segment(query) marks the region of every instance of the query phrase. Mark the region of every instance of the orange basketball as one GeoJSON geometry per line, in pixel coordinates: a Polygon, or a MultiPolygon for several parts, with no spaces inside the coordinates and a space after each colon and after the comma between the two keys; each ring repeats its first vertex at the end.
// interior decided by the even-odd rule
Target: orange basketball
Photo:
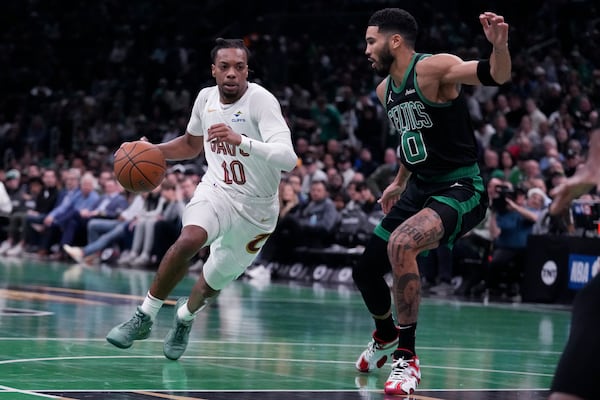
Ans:
{"type": "Polygon", "coordinates": [[[165,176],[166,170],[166,161],[163,154],[156,145],[145,141],[124,142],[115,153],[113,167],[115,175],[120,184],[129,192],[138,193],[153,191],[161,183],[165,176]]]}

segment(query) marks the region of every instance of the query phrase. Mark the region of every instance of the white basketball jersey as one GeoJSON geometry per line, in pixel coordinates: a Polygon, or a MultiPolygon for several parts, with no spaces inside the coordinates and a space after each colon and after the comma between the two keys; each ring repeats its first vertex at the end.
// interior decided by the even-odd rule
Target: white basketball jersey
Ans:
{"type": "Polygon", "coordinates": [[[204,151],[208,165],[208,169],[202,180],[219,186],[226,190],[252,197],[270,197],[276,195],[281,177],[281,171],[259,158],[242,151],[236,146],[225,143],[209,143],[207,131],[210,126],[219,123],[229,125],[233,131],[257,141],[267,142],[277,135],[279,142],[284,134],[292,147],[289,128],[282,115],[280,106],[276,98],[269,92],[258,84],[248,82],[248,89],[236,103],[223,105],[220,101],[218,87],[214,86],[202,89],[195,100],[187,130],[191,135],[204,136],[204,151]]]}

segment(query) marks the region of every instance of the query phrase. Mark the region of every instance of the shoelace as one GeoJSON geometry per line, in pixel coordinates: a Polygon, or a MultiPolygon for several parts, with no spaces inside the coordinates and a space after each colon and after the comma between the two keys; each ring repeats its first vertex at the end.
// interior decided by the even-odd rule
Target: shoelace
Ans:
{"type": "Polygon", "coordinates": [[[377,342],[373,339],[368,343],[366,355],[368,357],[366,358],[371,358],[375,353],[378,349],[378,347],[380,347],[377,342]]]}
{"type": "Polygon", "coordinates": [[[191,327],[191,325],[177,324],[177,327],[175,333],[175,341],[181,342],[189,331],[191,327]]]}
{"type": "Polygon", "coordinates": [[[143,320],[143,316],[136,312],[134,315],[134,317],[125,323],[124,327],[130,327],[136,329],[140,328],[142,326],[143,320]]]}
{"type": "Polygon", "coordinates": [[[402,358],[393,361],[392,366],[392,371],[390,375],[390,379],[399,379],[404,377],[405,375],[405,371],[409,366],[409,362],[406,361],[402,358]]]}

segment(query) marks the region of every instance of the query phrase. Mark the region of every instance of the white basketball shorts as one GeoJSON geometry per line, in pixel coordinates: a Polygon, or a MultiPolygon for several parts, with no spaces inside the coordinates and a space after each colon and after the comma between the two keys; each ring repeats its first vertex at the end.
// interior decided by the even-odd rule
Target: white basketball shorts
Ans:
{"type": "Polygon", "coordinates": [[[208,237],[206,245],[210,245],[210,254],[203,268],[203,273],[206,281],[210,287],[216,290],[220,290],[241,275],[256,257],[260,249],[275,228],[278,219],[279,203],[277,196],[269,198],[251,198],[227,191],[213,184],[201,182],[196,189],[193,197],[187,205],[182,218],[183,226],[192,225],[201,227],[206,230],[208,237]]]}

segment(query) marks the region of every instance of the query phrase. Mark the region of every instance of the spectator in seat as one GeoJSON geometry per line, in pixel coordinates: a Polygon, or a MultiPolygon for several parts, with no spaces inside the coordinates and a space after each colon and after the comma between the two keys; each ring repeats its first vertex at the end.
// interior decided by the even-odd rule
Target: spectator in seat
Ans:
{"type": "MultiPolygon", "coordinates": [[[[101,195],[95,205],[91,209],[84,208],[75,213],[64,223],[61,241],[61,245],[70,245],[74,244],[75,236],[82,233],[85,235],[87,231],[87,226],[89,221],[94,218],[109,219],[116,219],[128,206],[128,202],[125,196],[121,192],[120,186],[114,178],[107,178],[104,183],[104,194],[101,195]]],[[[83,185],[84,178],[82,181],[82,191],[84,190],[83,185]]]]}
{"type": "Polygon", "coordinates": [[[76,178],[77,174],[70,174],[68,178],[70,180],[76,181],[77,188],[75,194],[67,204],[63,203],[66,207],[61,207],[52,211],[44,220],[43,226],[38,227],[42,240],[41,248],[38,254],[43,256],[50,253],[51,246],[55,243],[56,238],[59,237],[59,250],[50,255],[51,259],[62,260],[67,258],[63,250],[62,245],[67,244],[74,244],[76,238],[85,243],[85,231],[83,231],[83,235],[77,236],[77,232],[74,228],[73,223],[81,211],[95,208],[98,203],[100,196],[96,190],[96,178],[90,173],[86,173],[79,179],[76,178]]]}
{"type": "Polygon", "coordinates": [[[346,154],[342,153],[337,157],[336,162],[337,167],[339,172],[343,178],[343,186],[346,187],[348,183],[352,181],[354,176],[356,172],[352,167],[352,161],[346,154]]]}
{"type": "MultiPolygon", "coordinates": [[[[9,220],[15,206],[14,202],[16,201],[19,196],[19,179],[15,179],[17,174],[21,174],[16,170],[11,170],[6,173],[5,178],[5,182],[0,181],[0,224],[4,226],[8,225],[9,220]]],[[[0,252],[7,250],[7,241],[4,240],[0,246],[0,252]]],[[[1,238],[5,239],[6,233],[3,229],[0,233],[1,238]]]]}
{"type": "MultiPolygon", "coordinates": [[[[473,288],[483,280],[488,267],[488,259],[492,249],[492,243],[493,239],[490,229],[492,212],[489,206],[483,220],[474,228],[456,241],[452,251],[453,269],[462,277],[462,281],[459,287],[455,290],[454,294],[466,296],[470,295],[473,288]]],[[[497,187],[504,184],[504,180],[493,176],[486,185],[488,196],[491,202],[499,196],[497,187]]]]}
{"type": "Polygon", "coordinates": [[[498,169],[500,165],[500,158],[498,153],[492,149],[486,148],[483,152],[483,158],[480,167],[482,177],[485,183],[489,182],[489,181],[498,169]]]}
{"type": "Polygon", "coordinates": [[[133,238],[129,256],[126,263],[136,267],[147,267],[151,262],[151,252],[155,238],[155,225],[160,220],[167,220],[172,221],[181,217],[183,210],[183,204],[176,199],[176,185],[172,181],[164,180],[162,184],[157,188],[160,195],[156,208],[143,214],[141,217],[136,220],[133,238]]]}
{"type": "Polygon", "coordinates": [[[334,233],[334,243],[346,247],[354,247],[366,244],[368,238],[372,230],[367,225],[367,213],[362,209],[363,201],[362,191],[357,188],[367,186],[363,183],[350,182],[348,186],[349,191],[348,200],[339,213],[339,221],[334,233]]]}
{"type": "Polygon", "coordinates": [[[379,166],[377,162],[373,159],[372,151],[368,148],[362,148],[359,153],[359,155],[354,164],[353,168],[354,170],[363,174],[367,176],[371,175],[377,168],[379,166]]]}
{"type": "Polygon", "coordinates": [[[293,212],[300,204],[300,201],[296,193],[292,184],[288,182],[282,182],[279,192],[280,209],[279,214],[279,220],[283,219],[289,212],[293,212]]]}
{"type": "MultiPolygon", "coordinates": [[[[13,237],[12,246],[5,251],[6,256],[20,256],[23,251],[28,247],[31,249],[36,248],[39,244],[40,235],[32,228],[31,224],[36,223],[41,224],[47,215],[57,205],[61,198],[61,194],[57,186],[58,180],[56,171],[52,169],[48,169],[43,172],[42,177],[42,188],[38,194],[34,197],[35,204],[33,209],[28,209],[23,221],[20,229],[22,234],[19,240],[13,237]]],[[[30,182],[34,185],[34,179],[30,182]]]]}
{"type": "Polygon", "coordinates": [[[180,233],[182,228],[181,219],[185,205],[190,201],[196,188],[196,184],[190,177],[186,177],[175,187],[175,200],[170,208],[168,205],[161,218],[155,223],[154,232],[154,239],[151,254],[151,260],[161,260],[168,249],[176,240],[180,233]]]}
{"type": "MultiPolygon", "coordinates": [[[[492,210],[490,230],[494,239],[494,247],[485,280],[485,288],[495,290],[503,283],[507,285],[506,295],[513,298],[520,295],[520,281],[524,267],[524,259],[528,237],[541,212],[540,202],[543,205],[543,200],[539,201],[532,195],[528,198],[526,192],[519,188],[512,190],[512,186],[506,184],[498,187],[499,195],[492,202],[492,210]]],[[[481,290],[480,286],[477,291],[481,290]]]]}
{"type": "Polygon", "coordinates": [[[380,197],[383,191],[393,180],[398,172],[399,166],[395,150],[392,148],[387,148],[384,153],[384,163],[379,166],[367,177],[366,182],[369,186],[376,197],[380,197]]]}
{"type": "Polygon", "coordinates": [[[328,178],[326,173],[318,167],[318,163],[316,161],[313,157],[308,157],[304,160],[303,165],[306,172],[302,180],[301,193],[307,196],[311,189],[312,182],[317,181],[322,181],[326,182],[328,178]]]}
{"type": "Polygon", "coordinates": [[[293,219],[296,222],[299,235],[295,237],[302,237],[306,245],[321,247],[325,246],[330,242],[332,233],[339,216],[337,211],[333,202],[329,197],[328,189],[325,182],[321,181],[316,181],[311,184],[310,197],[310,201],[304,206],[292,213],[293,219]]]}
{"type": "Polygon", "coordinates": [[[279,221],[277,227],[263,248],[261,255],[263,259],[285,262],[291,261],[294,248],[304,246],[319,248],[325,247],[333,241],[333,232],[338,221],[339,215],[334,203],[329,196],[325,181],[315,181],[311,183],[310,198],[309,202],[296,208],[293,212],[289,212],[286,216],[279,221]]]}
{"type": "Polygon", "coordinates": [[[316,122],[317,126],[318,138],[321,142],[325,143],[330,139],[337,139],[340,137],[341,121],[341,114],[335,105],[328,102],[326,97],[323,95],[319,95],[310,110],[310,116],[312,120],[316,122]]]}
{"type": "Polygon", "coordinates": [[[40,177],[33,177],[28,179],[27,190],[22,190],[18,188],[18,179],[7,179],[6,183],[9,197],[11,197],[13,210],[8,216],[7,231],[7,236],[5,241],[0,244],[0,255],[5,255],[7,251],[21,241],[24,235],[26,216],[35,210],[36,203],[35,199],[41,192],[43,188],[43,183],[40,177]]]}
{"type": "Polygon", "coordinates": [[[302,180],[300,176],[296,174],[291,174],[287,177],[287,181],[291,186],[292,184],[293,189],[296,194],[297,195],[299,204],[303,204],[307,202],[308,200],[308,196],[302,192],[302,180]]]}
{"type": "Polygon", "coordinates": [[[77,247],[66,244],[63,247],[64,251],[74,260],[79,263],[93,264],[103,250],[115,244],[120,244],[121,250],[129,248],[133,234],[133,228],[130,223],[139,215],[143,213],[146,199],[148,192],[134,196],[126,209],[115,219],[92,218],[87,225],[87,233],[88,243],[83,247],[77,247]]]}
{"type": "Polygon", "coordinates": [[[491,136],[489,144],[490,148],[499,152],[503,151],[506,147],[513,139],[514,133],[513,129],[509,126],[506,118],[504,114],[498,113],[494,118],[492,123],[495,133],[491,136]]]}

